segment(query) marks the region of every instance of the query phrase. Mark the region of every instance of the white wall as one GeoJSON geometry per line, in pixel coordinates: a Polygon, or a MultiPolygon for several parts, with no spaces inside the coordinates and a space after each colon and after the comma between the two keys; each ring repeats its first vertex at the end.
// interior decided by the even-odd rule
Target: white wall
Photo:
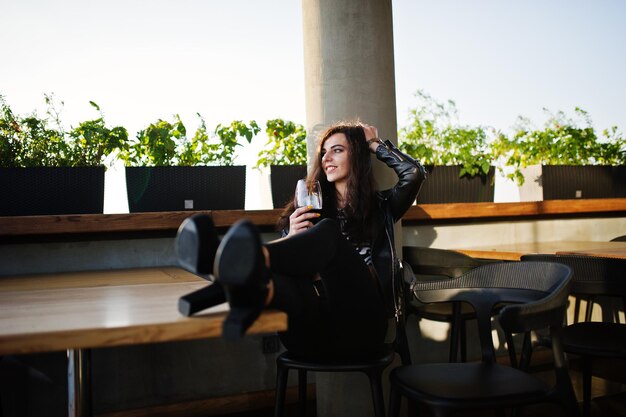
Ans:
{"type": "Polygon", "coordinates": [[[626,217],[611,217],[609,218],[591,218],[507,221],[493,222],[477,222],[449,225],[428,225],[420,226],[412,225],[403,227],[403,245],[433,247],[447,249],[460,249],[495,244],[507,244],[531,242],[574,240],[575,241],[608,241],[617,236],[626,234],[626,217]]]}

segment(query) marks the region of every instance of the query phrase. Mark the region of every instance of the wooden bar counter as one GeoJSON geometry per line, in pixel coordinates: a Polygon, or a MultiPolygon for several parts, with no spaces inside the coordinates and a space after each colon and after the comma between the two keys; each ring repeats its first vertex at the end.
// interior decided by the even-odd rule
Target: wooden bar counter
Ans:
{"type": "MultiPolygon", "coordinates": [[[[409,224],[442,223],[453,221],[473,221],[560,218],[588,217],[613,215],[626,216],[626,199],[581,199],[579,200],[561,200],[509,203],[461,203],[416,205],[410,208],[403,218],[404,222],[409,224]]],[[[173,234],[184,219],[199,212],[195,211],[180,211],[174,212],[72,215],[0,217],[0,238],[7,239],[29,236],[99,234],[137,232],[152,233],[157,232],[173,234]]],[[[258,226],[272,230],[280,214],[280,208],[271,210],[239,210],[203,211],[212,216],[217,227],[225,228],[242,218],[248,218],[258,226]]]]}
{"type": "Polygon", "coordinates": [[[626,259],[626,242],[573,241],[551,241],[549,242],[538,242],[522,243],[503,245],[495,245],[466,248],[456,248],[457,251],[476,258],[496,260],[519,261],[523,255],[532,254],[541,254],[574,255],[608,257],[626,259]]]}

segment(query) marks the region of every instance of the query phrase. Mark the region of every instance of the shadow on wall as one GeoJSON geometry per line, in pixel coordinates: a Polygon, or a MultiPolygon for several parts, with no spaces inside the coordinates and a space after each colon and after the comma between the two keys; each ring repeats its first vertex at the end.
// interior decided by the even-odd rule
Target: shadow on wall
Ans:
{"type": "Polygon", "coordinates": [[[430,247],[436,239],[438,235],[436,230],[434,226],[420,226],[418,227],[404,228],[403,239],[403,246],[430,247]]]}
{"type": "MultiPolygon", "coordinates": [[[[417,224],[412,225],[408,228],[403,224],[403,240],[402,245],[407,246],[430,247],[436,239],[438,235],[434,226],[424,226],[417,224]]],[[[429,217],[425,211],[414,202],[413,208],[417,210],[420,216],[429,217]]]]}

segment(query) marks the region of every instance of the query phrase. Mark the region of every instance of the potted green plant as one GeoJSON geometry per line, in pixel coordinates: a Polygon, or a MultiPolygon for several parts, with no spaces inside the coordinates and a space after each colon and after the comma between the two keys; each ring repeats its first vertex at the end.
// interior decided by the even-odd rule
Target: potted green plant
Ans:
{"type": "Polygon", "coordinates": [[[234,165],[236,149],[242,145],[241,141],[242,137],[249,143],[259,130],[255,121],[248,122],[234,121],[229,125],[217,125],[213,135],[209,134],[204,119],[198,114],[200,124],[193,137],[189,138],[185,126],[177,114],[172,123],[160,119],[138,132],[136,138],[121,155],[126,165],[126,178],[129,207],[129,212],[196,210],[212,210],[243,209],[245,205],[246,166],[234,165]]]}
{"type": "Polygon", "coordinates": [[[82,122],[68,132],[63,129],[57,107],[52,96],[46,95],[47,118],[40,118],[35,113],[25,116],[16,116],[1,95],[0,98],[0,191],[3,197],[0,201],[0,216],[74,214],[102,213],[104,201],[104,178],[106,157],[125,147],[128,136],[126,129],[120,126],[110,128],[106,126],[103,113],[97,103],[89,102],[99,113],[99,118],[82,122]]]}
{"type": "Polygon", "coordinates": [[[511,137],[500,134],[493,143],[494,154],[503,161],[502,170],[519,185],[522,200],[626,197],[625,184],[626,142],[616,127],[604,130],[601,138],[595,133],[589,114],[581,108],[575,108],[576,118],[571,118],[561,111],[554,114],[545,109],[547,118],[543,128],[535,128],[528,118],[519,117],[511,137]]]}
{"type": "Polygon", "coordinates": [[[284,206],[289,200],[293,199],[295,187],[297,180],[306,177],[307,172],[306,161],[307,157],[306,150],[306,130],[302,125],[280,119],[267,120],[266,127],[266,132],[268,140],[263,149],[259,152],[256,166],[257,168],[270,167],[270,178],[273,206],[277,208],[284,206]]]}
{"type": "Polygon", "coordinates": [[[409,123],[399,131],[399,148],[425,165],[429,174],[417,198],[417,203],[485,202],[493,201],[494,193],[494,161],[486,128],[462,126],[457,123],[458,113],[455,103],[450,100],[445,103],[439,103],[424,91],[417,91],[418,105],[409,111],[409,123]]]}

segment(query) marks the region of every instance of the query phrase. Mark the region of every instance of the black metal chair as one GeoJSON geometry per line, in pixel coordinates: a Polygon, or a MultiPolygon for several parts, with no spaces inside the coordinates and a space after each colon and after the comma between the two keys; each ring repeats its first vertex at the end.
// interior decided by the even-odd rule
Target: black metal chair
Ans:
{"type": "MultiPolygon", "coordinates": [[[[403,261],[409,263],[418,281],[426,281],[456,278],[475,267],[494,262],[474,258],[456,251],[424,247],[403,246],[403,261]]],[[[466,325],[468,320],[472,320],[476,318],[473,310],[465,303],[458,302],[431,304],[421,304],[410,295],[412,299],[406,301],[407,314],[415,314],[417,317],[440,322],[450,323],[450,339],[449,362],[456,362],[460,348],[461,362],[467,361],[466,332],[466,325]]]]}
{"type": "Polygon", "coordinates": [[[397,352],[403,365],[409,365],[411,361],[405,329],[405,314],[406,306],[403,302],[408,298],[403,295],[405,288],[406,276],[413,277],[413,272],[409,264],[401,262],[396,277],[390,283],[394,288],[394,296],[398,298],[400,314],[395,321],[395,337],[392,343],[388,344],[384,350],[375,356],[348,360],[344,358],[338,359],[301,358],[288,351],[284,352],[276,358],[277,368],[276,392],[274,413],[275,417],[283,417],[289,370],[298,370],[298,415],[302,417],[306,416],[307,388],[307,372],[359,372],[364,373],[369,377],[375,417],[385,417],[385,410],[382,386],[382,373],[393,361],[397,352]]]}
{"type": "Polygon", "coordinates": [[[583,416],[590,416],[591,407],[592,358],[626,359],[626,324],[619,323],[619,318],[617,314],[612,317],[605,316],[605,322],[592,321],[592,309],[598,296],[621,298],[622,308],[626,310],[626,260],[620,259],[570,255],[527,255],[522,257],[522,261],[553,262],[558,262],[569,266],[573,271],[571,287],[571,295],[587,297],[588,302],[584,322],[575,322],[566,326],[563,331],[563,348],[565,352],[581,356],[582,362],[583,392],[583,416]]]}
{"type": "Polygon", "coordinates": [[[549,401],[559,402],[569,415],[577,416],[579,412],[560,342],[560,336],[568,297],[571,271],[569,267],[554,263],[524,262],[486,264],[476,268],[455,279],[415,283],[415,294],[422,303],[466,302],[472,305],[476,312],[482,356],[481,362],[467,363],[448,363],[422,364],[398,367],[390,373],[391,391],[389,417],[399,416],[400,403],[403,396],[417,403],[418,407],[428,408],[434,416],[446,416],[461,410],[484,410],[491,409],[502,411],[508,408],[518,408],[525,405],[549,401]],[[549,328],[553,343],[555,385],[551,386],[521,369],[497,364],[492,336],[492,315],[494,307],[499,304],[505,304],[498,317],[502,330],[514,334],[549,328]]]}
{"type": "Polygon", "coordinates": [[[298,416],[304,417],[306,413],[307,391],[307,372],[361,372],[366,374],[369,378],[374,409],[375,417],[385,417],[385,411],[382,384],[382,372],[394,361],[395,353],[391,345],[387,350],[376,357],[359,360],[323,360],[299,358],[287,351],[277,357],[277,380],[274,416],[279,417],[283,416],[288,377],[288,371],[293,370],[298,370],[298,416]]]}
{"type": "MultiPolygon", "coordinates": [[[[396,335],[394,341],[388,345],[384,350],[377,355],[370,357],[348,360],[344,358],[338,359],[303,358],[295,355],[288,351],[284,352],[277,357],[277,373],[274,417],[283,417],[289,370],[298,370],[298,416],[306,417],[307,389],[307,372],[358,372],[365,373],[369,378],[375,417],[385,417],[385,409],[382,382],[382,372],[393,362],[396,352],[400,357],[403,364],[410,364],[410,357],[404,324],[404,318],[401,314],[396,323],[396,335]]],[[[409,268],[407,272],[412,274],[409,268]]]]}

